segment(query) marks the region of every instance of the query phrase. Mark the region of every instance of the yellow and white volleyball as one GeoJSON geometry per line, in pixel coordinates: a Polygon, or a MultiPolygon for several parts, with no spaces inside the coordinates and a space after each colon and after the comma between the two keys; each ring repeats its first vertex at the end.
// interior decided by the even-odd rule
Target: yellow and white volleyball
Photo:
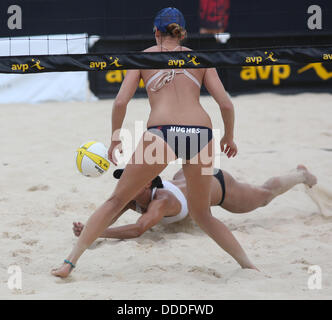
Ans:
{"type": "Polygon", "coordinates": [[[94,141],[90,141],[82,145],[77,149],[76,154],[76,165],[79,172],[88,177],[98,177],[105,173],[109,169],[110,165],[110,161],[108,159],[108,151],[103,143],[94,141]]]}

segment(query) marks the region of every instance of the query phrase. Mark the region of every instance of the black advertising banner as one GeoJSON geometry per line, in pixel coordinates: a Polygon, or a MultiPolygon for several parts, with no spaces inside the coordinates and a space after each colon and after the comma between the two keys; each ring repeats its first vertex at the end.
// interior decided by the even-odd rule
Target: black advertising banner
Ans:
{"type": "Polygon", "coordinates": [[[327,91],[332,92],[332,64],[326,63],[307,63],[309,64],[295,65],[291,65],[249,66],[245,66],[238,68],[234,68],[225,70],[226,73],[227,83],[226,89],[232,94],[268,91],[287,92],[295,91],[299,92],[308,91],[327,91]]]}
{"type": "Polygon", "coordinates": [[[247,49],[229,49],[202,51],[152,52],[146,53],[144,52],[96,54],[51,55],[31,56],[18,56],[0,57],[0,73],[19,73],[17,74],[69,71],[97,71],[118,70],[141,69],[164,69],[199,68],[209,68],[214,67],[221,68],[247,66],[259,66],[314,63],[332,63],[332,45],[327,46],[308,47],[282,47],[247,49]]]}
{"type": "MultiPolygon", "coordinates": [[[[98,98],[103,99],[114,98],[118,92],[127,71],[125,70],[108,70],[110,71],[93,72],[89,72],[89,81],[90,89],[98,98]]],[[[144,83],[142,79],[141,79],[138,87],[135,94],[135,97],[141,97],[146,96],[146,92],[144,83]]]]}
{"type": "MultiPolygon", "coordinates": [[[[226,52],[228,65],[238,57],[240,64],[225,68],[217,67],[219,75],[227,91],[231,94],[235,94],[264,91],[264,90],[285,92],[289,89],[293,89],[298,92],[303,91],[331,90],[331,56],[329,47],[323,44],[331,43],[327,36],[313,37],[292,37],[293,46],[286,47],[288,38],[265,38],[231,38],[226,44],[217,42],[214,36],[208,36],[202,37],[192,36],[185,40],[184,46],[194,49],[197,53],[199,48],[206,48],[207,55],[211,52],[226,52]],[[275,50],[277,46],[289,54],[292,50],[294,63],[277,64],[284,61],[280,61],[275,50]],[[313,56],[309,57],[317,48],[321,48],[322,59],[311,67],[316,60],[313,56]],[[303,43],[310,43],[312,46],[303,46],[303,43]],[[273,45],[275,41],[279,45],[273,45]],[[298,52],[296,48],[302,48],[298,52]]],[[[117,93],[125,76],[126,70],[108,70],[97,72],[89,72],[89,81],[91,91],[100,98],[113,98],[117,93]]],[[[154,45],[154,39],[148,37],[139,41],[130,37],[126,43],[119,42],[116,38],[110,37],[100,39],[90,49],[90,53],[117,52],[140,50],[154,45]]],[[[137,97],[146,95],[143,81],[141,81],[135,95],[137,97]]],[[[204,96],[207,92],[203,85],[201,92],[204,96]]],[[[197,54],[189,53],[197,56],[196,62],[200,62],[197,54]]],[[[173,68],[176,68],[173,58],[173,68]]],[[[213,63],[218,63],[215,58],[213,63]]]]}
{"type": "MultiPolygon", "coordinates": [[[[294,91],[298,92],[309,91],[327,91],[332,92],[332,64],[324,63],[311,63],[299,65],[281,65],[259,66],[247,66],[223,69],[218,69],[219,74],[227,91],[231,94],[262,92],[272,91],[283,92],[289,92],[294,91]]],[[[90,88],[95,95],[102,99],[115,97],[123,81],[126,71],[116,70],[102,72],[94,72],[89,74],[90,84],[90,88]]],[[[141,79],[136,94],[137,97],[146,95],[144,83],[141,79]]],[[[206,94],[204,86],[201,93],[206,94]]]]}

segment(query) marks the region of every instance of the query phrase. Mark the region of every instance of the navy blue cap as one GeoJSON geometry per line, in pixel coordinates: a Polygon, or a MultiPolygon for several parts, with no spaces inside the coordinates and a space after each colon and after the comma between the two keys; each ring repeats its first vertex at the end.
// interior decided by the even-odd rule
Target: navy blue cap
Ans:
{"type": "Polygon", "coordinates": [[[163,31],[161,32],[166,32],[166,28],[169,24],[176,23],[182,27],[183,28],[185,28],[185,20],[183,14],[177,9],[172,7],[168,7],[163,9],[158,12],[155,18],[154,23],[158,30],[163,31]]]}

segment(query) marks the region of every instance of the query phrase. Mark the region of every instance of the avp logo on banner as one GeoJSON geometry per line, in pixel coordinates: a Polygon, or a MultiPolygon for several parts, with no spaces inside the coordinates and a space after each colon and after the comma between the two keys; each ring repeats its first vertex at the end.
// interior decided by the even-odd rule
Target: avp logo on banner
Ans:
{"type": "MultiPolygon", "coordinates": [[[[242,67],[242,70],[240,72],[240,78],[245,81],[249,81],[266,80],[272,79],[273,86],[279,86],[283,80],[288,80],[286,79],[292,78],[296,75],[301,75],[306,71],[312,69],[315,73],[318,78],[324,81],[326,81],[332,78],[332,71],[328,71],[325,66],[321,63],[311,63],[302,67],[295,72],[292,72],[292,69],[290,65],[256,66],[252,66],[242,67]]],[[[305,77],[309,77],[309,75],[305,77]]]]}
{"type": "Polygon", "coordinates": [[[332,60],[332,53],[325,53],[327,54],[323,54],[323,60],[332,60]]]}
{"type": "Polygon", "coordinates": [[[31,62],[34,64],[29,65],[28,63],[14,64],[11,65],[11,70],[16,71],[22,71],[23,73],[30,69],[36,68],[35,69],[40,71],[45,69],[45,67],[41,66],[41,62],[39,59],[33,58],[32,57],[31,62]]]}
{"type": "MultiPolygon", "coordinates": [[[[106,73],[105,78],[106,82],[112,84],[121,84],[127,72],[127,70],[111,70],[106,73]]],[[[140,79],[139,86],[139,88],[143,88],[145,87],[143,79],[140,79]]]]}
{"type": "Polygon", "coordinates": [[[186,61],[182,59],[178,60],[174,60],[170,59],[168,62],[168,66],[177,66],[181,67],[185,65],[191,64],[195,66],[201,65],[199,64],[201,63],[197,61],[197,56],[193,56],[193,57],[189,54],[186,56],[191,60],[186,61]]]}
{"type": "Polygon", "coordinates": [[[114,65],[118,68],[122,67],[123,65],[119,63],[120,59],[117,57],[113,58],[112,56],[108,59],[112,62],[108,64],[106,61],[91,61],[89,65],[90,69],[94,69],[103,70],[108,66],[110,66],[114,65]]]}
{"type": "Polygon", "coordinates": [[[272,75],[272,83],[275,87],[276,86],[280,85],[281,80],[289,78],[289,77],[291,73],[291,69],[289,65],[270,65],[266,66],[258,66],[242,67],[242,69],[240,73],[240,77],[241,79],[246,81],[255,80],[268,80],[272,75]]]}
{"type": "Polygon", "coordinates": [[[272,62],[276,62],[279,60],[274,57],[274,52],[270,52],[266,51],[263,53],[267,56],[264,57],[260,56],[248,56],[245,58],[245,62],[248,63],[253,63],[260,64],[263,60],[263,58],[265,58],[264,61],[267,60],[271,61],[272,62]]]}
{"type": "Polygon", "coordinates": [[[298,73],[299,74],[300,74],[310,69],[313,69],[317,75],[318,76],[323,80],[327,80],[331,78],[332,78],[332,72],[327,71],[325,67],[324,67],[322,63],[310,63],[297,71],[298,73]]]}

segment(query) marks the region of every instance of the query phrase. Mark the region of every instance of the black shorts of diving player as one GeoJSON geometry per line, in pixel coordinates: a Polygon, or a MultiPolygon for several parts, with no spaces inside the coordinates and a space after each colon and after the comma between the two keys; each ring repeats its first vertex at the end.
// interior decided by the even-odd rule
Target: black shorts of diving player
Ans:
{"type": "Polygon", "coordinates": [[[148,128],[148,131],[163,139],[171,148],[174,152],[177,158],[181,158],[184,160],[189,160],[196,156],[212,139],[212,131],[210,128],[202,126],[169,125],[160,125],[158,126],[153,126],[148,128]]]}

